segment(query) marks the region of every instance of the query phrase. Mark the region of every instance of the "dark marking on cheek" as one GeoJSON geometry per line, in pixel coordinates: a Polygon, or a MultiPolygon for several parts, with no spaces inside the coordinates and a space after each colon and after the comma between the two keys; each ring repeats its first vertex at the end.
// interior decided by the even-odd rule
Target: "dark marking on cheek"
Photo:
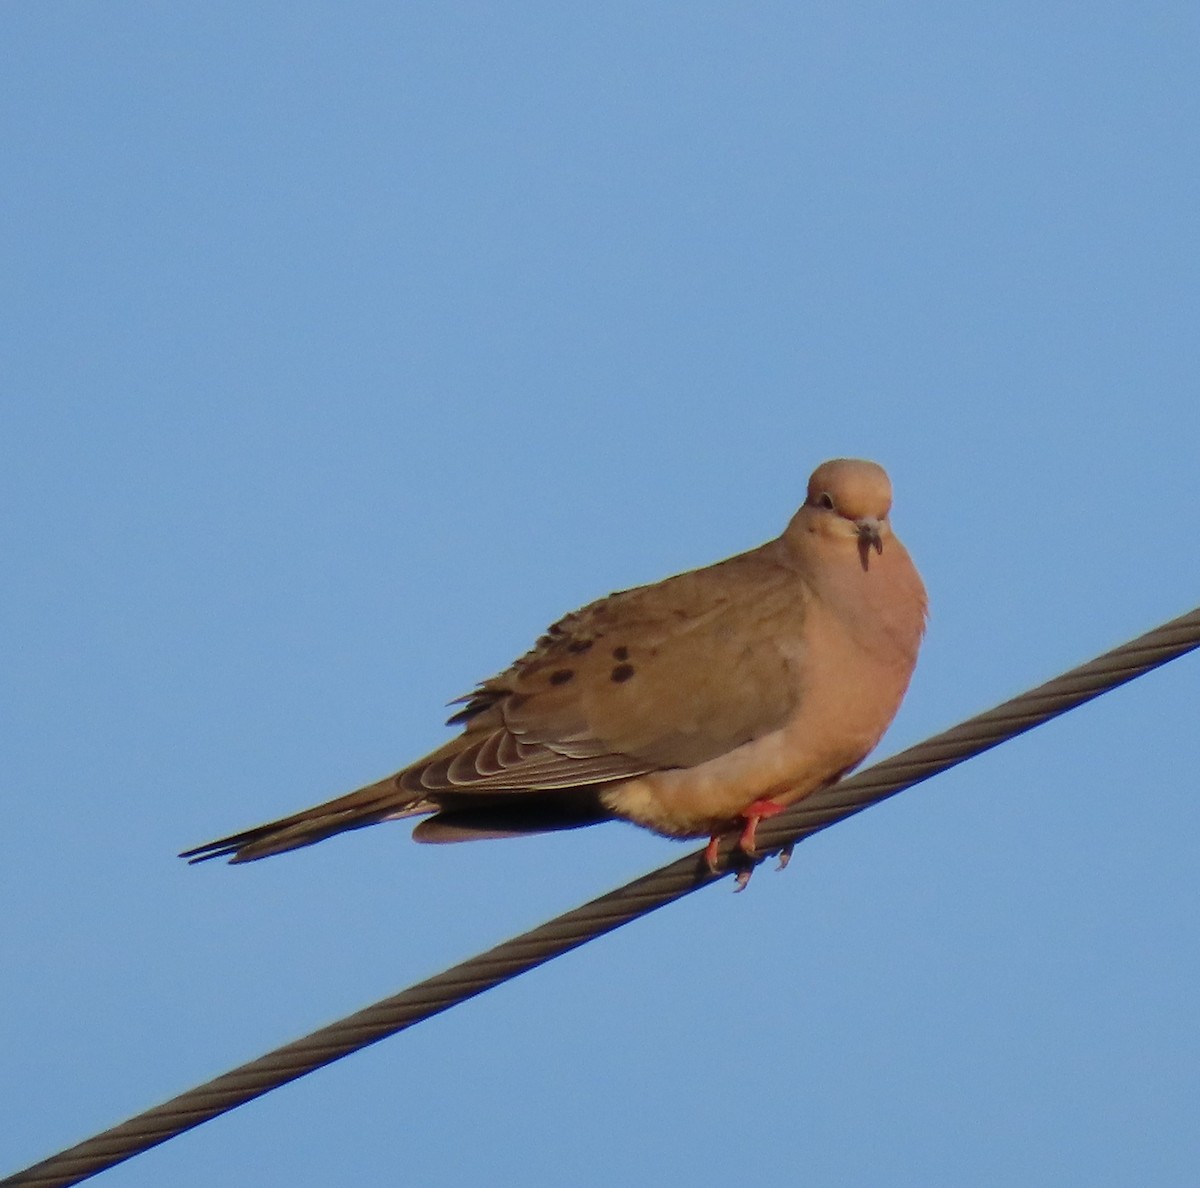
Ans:
{"type": "Polygon", "coordinates": [[[550,684],[556,686],[564,684],[572,680],[575,674],[573,670],[569,669],[560,669],[555,671],[550,675],[549,680],[550,684]]]}
{"type": "Polygon", "coordinates": [[[611,680],[616,683],[621,683],[628,680],[634,675],[635,671],[634,667],[629,664],[619,664],[612,669],[611,676],[611,680]]]}
{"type": "Polygon", "coordinates": [[[628,647],[622,645],[615,648],[612,652],[613,658],[619,661],[626,661],[629,657],[629,651],[628,647]]]}

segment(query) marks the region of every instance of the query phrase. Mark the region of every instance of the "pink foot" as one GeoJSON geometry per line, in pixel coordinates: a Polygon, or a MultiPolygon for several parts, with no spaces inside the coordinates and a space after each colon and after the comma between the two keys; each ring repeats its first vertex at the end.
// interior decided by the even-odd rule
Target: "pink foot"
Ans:
{"type": "Polygon", "coordinates": [[[718,853],[721,836],[718,832],[711,835],[704,852],[704,859],[710,873],[714,874],[718,873],[718,853]]]}
{"type": "MultiPolygon", "coordinates": [[[[738,840],[738,849],[747,857],[754,860],[757,856],[756,845],[756,831],[758,822],[763,818],[773,816],[783,811],[783,806],[767,798],[753,801],[741,814],[745,823],[738,840]]],[[[722,835],[714,832],[710,837],[704,851],[704,861],[711,874],[719,874],[719,848],[722,835]]],[[[736,877],[736,891],[743,891],[748,884],[753,871],[753,864],[738,870],[736,877]]],[[[791,853],[789,846],[780,856],[781,868],[786,865],[791,853]]]]}
{"type": "Polygon", "coordinates": [[[756,856],[756,834],[757,824],[761,819],[775,815],[783,811],[784,806],[768,799],[754,801],[741,814],[746,822],[739,839],[739,848],[750,857],[756,856]]]}

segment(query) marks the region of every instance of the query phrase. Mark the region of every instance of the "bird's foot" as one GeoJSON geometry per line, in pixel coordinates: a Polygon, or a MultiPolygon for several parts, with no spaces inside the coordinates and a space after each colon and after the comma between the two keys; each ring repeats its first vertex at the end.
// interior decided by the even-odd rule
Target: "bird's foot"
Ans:
{"type": "Polygon", "coordinates": [[[721,833],[712,833],[704,851],[704,861],[710,873],[715,875],[719,873],[719,846],[721,838],[721,833]]]}
{"type": "MultiPolygon", "coordinates": [[[[784,807],[771,800],[764,799],[753,802],[741,814],[745,822],[738,839],[735,860],[739,858],[735,891],[743,891],[748,884],[758,859],[756,847],[756,831],[758,822],[763,818],[772,816],[782,811],[784,807]]],[[[720,873],[719,850],[722,833],[712,833],[704,851],[704,862],[709,872],[715,875],[720,873]]],[[[785,867],[791,855],[790,845],[780,856],[780,868],[785,867]]]]}
{"type": "MultiPolygon", "coordinates": [[[[741,851],[740,845],[731,855],[731,866],[736,867],[735,879],[736,883],[735,892],[739,892],[745,889],[758,862],[758,856],[741,851]]],[[[713,875],[721,874],[719,862],[719,847],[723,835],[718,833],[711,835],[704,851],[704,861],[709,872],[713,875]]]]}
{"type": "MultiPolygon", "coordinates": [[[[750,863],[737,871],[735,893],[744,891],[748,885],[758,860],[756,845],[756,831],[759,820],[781,813],[785,807],[765,798],[754,802],[743,811],[743,816],[746,822],[738,841],[738,848],[750,863]]],[[[791,856],[792,846],[788,845],[780,854],[780,869],[784,869],[791,856]]]]}
{"type": "Polygon", "coordinates": [[[756,857],[756,833],[758,822],[764,818],[773,816],[783,811],[784,806],[768,799],[760,799],[750,804],[741,814],[745,821],[745,825],[739,838],[738,848],[749,857],[756,857]]]}

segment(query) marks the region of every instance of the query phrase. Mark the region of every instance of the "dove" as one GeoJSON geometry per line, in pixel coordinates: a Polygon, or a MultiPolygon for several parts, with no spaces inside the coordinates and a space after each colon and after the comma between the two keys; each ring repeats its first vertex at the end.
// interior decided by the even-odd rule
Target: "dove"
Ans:
{"type": "Polygon", "coordinates": [[[184,851],[191,863],[224,856],[238,864],[318,842],[335,834],[389,820],[424,816],[412,832],[418,842],[449,842],[568,829],[618,818],[672,838],[709,838],[705,859],[715,874],[720,837],[737,830],[739,850],[753,860],[758,822],[839,779],[868,756],[888,728],[908,687],[925,629],[928,602],[921,578],[890,524],[892,488],[884,468],[869,460],[835,459],[819,465],[808,482],[806,500],[777,539],[715,564],[604,597],[556,621],[524,656],[450,705],[461,706],[448,721],[462,732],[428,755],[380,781],[296,814],[184,851]]]}

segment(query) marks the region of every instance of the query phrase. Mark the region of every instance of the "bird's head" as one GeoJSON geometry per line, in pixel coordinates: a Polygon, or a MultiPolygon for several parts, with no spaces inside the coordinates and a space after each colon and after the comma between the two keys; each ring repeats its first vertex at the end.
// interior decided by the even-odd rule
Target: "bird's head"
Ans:
{"type": "Polygon", "coordinates": [[[789,536],[797,531],[824,539],[856,543],[863,568],[867,568],[871,550],[880,555],[892,534],[888,517],[892,502],[891,483],[884,469],[872,461],[857,459],[834,459],[821,464],[810,477],[805,503],[789,526],[789,536]]]}

